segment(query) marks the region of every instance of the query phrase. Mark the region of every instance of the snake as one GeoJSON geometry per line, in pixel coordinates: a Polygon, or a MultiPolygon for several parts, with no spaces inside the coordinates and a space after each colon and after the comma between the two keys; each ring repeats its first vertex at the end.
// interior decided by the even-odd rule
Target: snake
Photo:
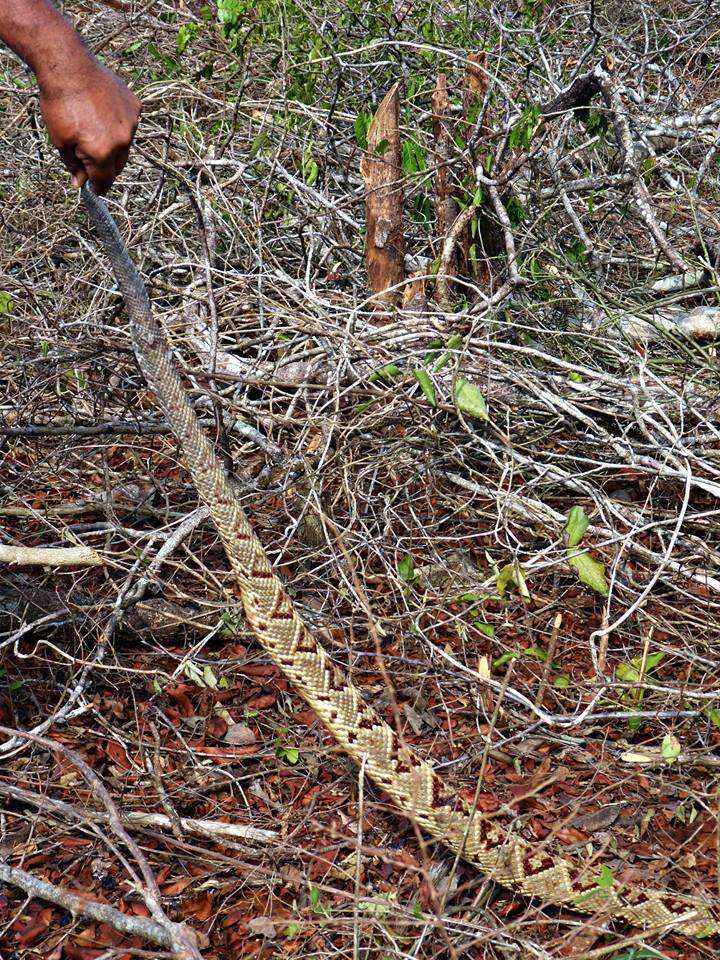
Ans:
{"type": "Polygon", "coordinates": [[[148,292],[108,208],[88,182],[80,190],[88,216],[109,261],[129,317],[133,349],[139,368],[170,426],[200,501],[206,505],[227,557],[246,618],[261,647],[342,748],[405,817],[494,882],[544,904],[567,908],[606,921],[616,920],[642,929],[675,930],[701,939],[720,933],[720,916],[710,902],[633,882],[622,883],[593,859],[585,866],[553,852],[544,841],[525,837],[511,812],[502,817],[485,813],[452,788],[363,697],[360,690],[335,663],[300,615],[274,570],[191,403],[163,328],[154,316],[148,292]]]}

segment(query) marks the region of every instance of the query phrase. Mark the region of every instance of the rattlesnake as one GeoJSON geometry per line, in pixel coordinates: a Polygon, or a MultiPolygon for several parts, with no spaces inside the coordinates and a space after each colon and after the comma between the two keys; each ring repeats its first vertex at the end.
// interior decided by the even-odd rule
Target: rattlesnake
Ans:
{"type": "Polygon", "coordinates": [[[607,883],[608,871],[601,871],[597,863],[586,869],[553,854],[540,842],[526,840],[496,817],[483,815],[448,787],[428,762],[419,758],[363,698],[359,690],[334,663],[304,623],[273,570],[190,403],[162,329],[153,316],[148,294],[104,202],[86,184],[81,192],[91,220],[108,255],[131,320],[133,343],[137,360],[178,441],[198,495],[209,508],[237,582],[245,613],[259,642],[343,748],[393,801],[403,814],[498,883],[549,904],[561,905],[606,918],[620,918],[636,926],[673,928],[692,935],[706,936],[720,932],[720,920],[708,903],[633,884],[607,883]]]}

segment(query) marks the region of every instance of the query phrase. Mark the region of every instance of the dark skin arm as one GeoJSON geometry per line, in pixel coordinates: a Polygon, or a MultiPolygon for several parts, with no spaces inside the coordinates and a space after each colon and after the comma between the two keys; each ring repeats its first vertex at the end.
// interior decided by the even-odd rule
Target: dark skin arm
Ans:
{"type": "Polygon", "coordinates": [[[0,39],[21,57],[35,74],[39,85],[41,110],[50,138],[72,176],[73,184],[78,188],[89,178],[98,193],[105,194],[126,163],[140,113],[140,102],[119,78],[95,59],[67,20],[46,0],[0,0],[0,39]]]}

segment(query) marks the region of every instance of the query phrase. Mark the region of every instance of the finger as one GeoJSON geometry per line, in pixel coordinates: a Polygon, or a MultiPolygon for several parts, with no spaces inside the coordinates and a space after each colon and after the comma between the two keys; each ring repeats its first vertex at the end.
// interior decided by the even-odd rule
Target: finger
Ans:
{"type": "Polygon", "coordinates": [[[58,152],[62,161],[73,176],[73,183],[76,174],[84,172],[82,162],[78,157],[73,146],[61,147],[58,152]]]}
{"type": "Polygon", "coordinates": [[[87,179],[87,175],[81,161],[77,156],[73,146],[68,146],[59,149],[59,153],[64,164],[71,174],[72,185],[77,188],[81,187],[87,179]]]}
{"type": "Polygon", "coordinates": [[[93,186],[97,194],[101,196],[105,195],[111,187],[116,175],[114,158],[112,156],[100,164],[96,163],[89,159],[84,160],[84,165],[85,171],[93,186]]]}
{"type": "Polygon", "coordinates": [[[130,147],[119,149],[115,156],[115,176],[118,176],[124,168],[127,162],[130,152],[130,147]]]}

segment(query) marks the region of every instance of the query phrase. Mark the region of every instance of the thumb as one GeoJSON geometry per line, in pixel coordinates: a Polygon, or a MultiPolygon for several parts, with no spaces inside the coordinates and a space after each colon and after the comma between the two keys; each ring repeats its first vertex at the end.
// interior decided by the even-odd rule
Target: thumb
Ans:
{"type": "Polygon", "coordinates": [[[62,161],[71,174],[71,180],[74,187],[79,189],[87,181],[88,177],[82,161],[77,155],[74,146],[66,146],[59,150],[62,161]]]}

